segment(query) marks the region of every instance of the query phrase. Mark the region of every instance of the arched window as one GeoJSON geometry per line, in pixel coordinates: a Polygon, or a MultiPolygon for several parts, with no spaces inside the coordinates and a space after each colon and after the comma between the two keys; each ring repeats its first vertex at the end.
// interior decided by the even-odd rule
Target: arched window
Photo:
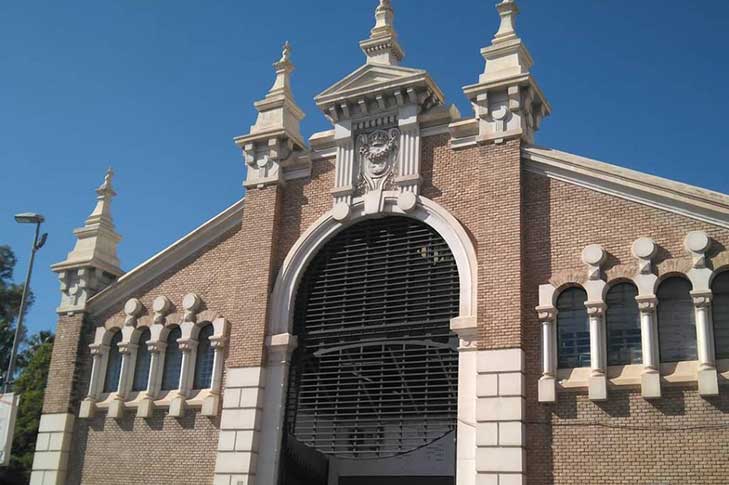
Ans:
{"type": "Polygon", "coordinates": [[[609,365],[617,365],[638,364],[642,363],[640,315],[636,297],[638,293],[637,288],[632,283],[621,283],[613,286],[607,293],[606,300],[607,360],[609,365]]]}
{"type": "Polygon", "coordinates": [[[214,350],[211,346],[210,339],[214,331],[213,325],[208,324],[200,330],[198,338],[197,356],[196,359],[194,381],[193,389],[207,389],[211,387],[214,361],[214,350]]]}
{"type": "Polygon", "coordinates": [[[122,361],[122,356],[117,345],[122,341],[122,331],[117,331],[111,339],[104,384],[104,392],[118,392],[122,361]]]}
{"type": "Polygon", "coordinates": [[[150,370],[151,355],[148,349],[147,344],[150,338],[150,330],[145,328],[139,337],[133,381],[132,391],[143,391],[147,390],[150,370]]]}
{"type": "Polygon", "coordinates": [[[590,367],[590,346],[589,323],[586,306],[587,295],[584,289],[575,287],[567,289],[561,293],[557,301],[558,368],[590,367]]]}
{"type": "Polygon", "coordinates": [[[665,280],[660,286],[657,293],[658,303],[657,313],[658,317],[660,357],[663,362],[672,362],[692,360],[697,360],[697,342],[693,301],[690,293],[692,286],[688,280],[678,277],[672,277],[665,280]]]}
{"type": "Polygon", "coordinates": [[[712,307],[713,309],[713,317],[716,348],[716,359],[729,359],[729,271],[725,271],[716,277],[712,285],[713,301],[712,307]]]}
{"type": "Polygon", "coordinates": [[[177,341],[181,338],[181,331],[180,327],[174,327],[169,333],[166,341],[167,345],[165,354],[162,383],[161,389],[164,391],[178,389],[179,385],[182,361],[182,352],[177,341]]]}

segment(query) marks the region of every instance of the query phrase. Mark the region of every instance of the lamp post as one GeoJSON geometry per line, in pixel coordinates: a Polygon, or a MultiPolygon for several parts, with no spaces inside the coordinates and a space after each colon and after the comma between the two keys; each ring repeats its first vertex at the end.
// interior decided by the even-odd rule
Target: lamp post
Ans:
{"type": "Polygon", "coordinates": [[[47,232],[40,236],[40,226],[44,221],[43,215],[32,213],[23,213],[15,216],[16,222],[24,224],[36,224],[35,232],[30,259],[21,300],[16,328],[8,367],[3,386],[3,394],[7,394],[15,368],[15,365],[26,305],[29,292],[30,282],[34,263],[35,253],[45,244],[47,237],[47,232]]]}

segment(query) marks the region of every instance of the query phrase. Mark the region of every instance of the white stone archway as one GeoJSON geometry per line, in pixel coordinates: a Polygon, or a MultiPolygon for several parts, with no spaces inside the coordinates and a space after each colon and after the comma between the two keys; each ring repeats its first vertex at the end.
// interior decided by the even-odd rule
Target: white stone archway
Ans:
{"type": "Polygon", "coordinates": [[[270,301],[268,332],[266,342],[269,352],[266,373],[261,437],[255,484],[268,485],[277,483],[289,360],[290,355],[295,347],[295,338],[292,334],[293,313],[298,285],[310,262],[320,249],[338,232],[366,218],[399,215],[419,220],[434,229],[447,243],[455,259],[459,274],[460,299],[459,304],[459,316],[452,320],[451,326],[461,339],[459,363],[457,470],[458,483],[472,483],[475,477],[476,423],[475,413],[477,364],[476,351],[477,267],[476,252],[473,243],[462,225],[443,207],[431,200],[421,196],[413,210],[405,212],[398,205],[399,192],[383,192],[383,210],[376,215],[366,214],[364,199],[354,199],[349,218],[345,221],[337,221],[331,211],[324,215],[299,238],[288,254],[278,274],[270,301]]]}

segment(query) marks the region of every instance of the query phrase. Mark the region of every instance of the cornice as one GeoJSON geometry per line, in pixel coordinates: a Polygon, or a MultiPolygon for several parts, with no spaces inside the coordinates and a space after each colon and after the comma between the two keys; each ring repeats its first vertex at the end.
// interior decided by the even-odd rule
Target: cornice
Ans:
{"type": "Polygon", "coordinates": [[[712,224],[729,229],[729,196],[724,194],[605,163],[557,150],[534,146],[524,146],[521,152],[525,170],[607,194],[712,224]]]}
{"type": "Polygon", "coordinates": [[[142,287],[168,271],[187,257],[214,242],[241,223],[245,199],[243,198],[177,241],[123,275],[111,285],[88,300],[88,311],[93,314],[102,313],[113,305],[128,299],[142,287]]]}

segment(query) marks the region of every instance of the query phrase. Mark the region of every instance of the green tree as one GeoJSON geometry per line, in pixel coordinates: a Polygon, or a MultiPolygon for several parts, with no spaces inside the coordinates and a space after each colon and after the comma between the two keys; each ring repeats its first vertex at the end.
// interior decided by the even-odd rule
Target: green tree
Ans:
{"type": "Polygon", "coordinates": [[[0,483],[11,485],[27,484],[29,481],[45,390],[50,365],[54,336],[49,332],[43,331],[31,336],[23,354],[25,364],[15,382],[14,391],[21,395],[15,427],[15,432],[10,465],[6,470],[0,472],[0,483]]]}

